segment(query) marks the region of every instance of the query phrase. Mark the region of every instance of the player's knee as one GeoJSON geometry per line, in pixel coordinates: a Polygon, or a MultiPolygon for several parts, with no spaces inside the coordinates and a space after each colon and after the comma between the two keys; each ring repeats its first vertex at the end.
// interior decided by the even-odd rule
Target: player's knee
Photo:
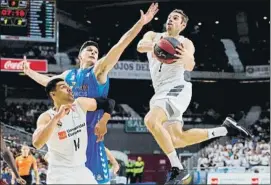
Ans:
{"type": "Polygon", "coordinates": [[[177,135],[171,135],[171,137],[173,144],[175,148],[183,148],[187,146],[188,146],[186,140],[186,139],[183,134],[183,132],[181,132],[177,135]]]}
{"type": "Polygon", "coordinates": [[[155,121],[152,116],[148,115],[146,115],[144,119],[144,122],[146,126],[149,130],[153,130],[151,129],[154,127],[154,123],[155,121]]]}
{"type": "Polygon", "coordinates": [[[174,139],[176,140],[172,139],[173,144],[174,148],[186,148],[184,147],[188,146],[186,142],[184,140],[174,139]]]}
{"type": "Polygon", "coordinates": [[[158,123],[157,123],[157,119],[156,117],[149,114],[147,114],[144,119],[145,124],[146,126],[149,130],[150,131],[155,131],[156,128],[158,123]]]}

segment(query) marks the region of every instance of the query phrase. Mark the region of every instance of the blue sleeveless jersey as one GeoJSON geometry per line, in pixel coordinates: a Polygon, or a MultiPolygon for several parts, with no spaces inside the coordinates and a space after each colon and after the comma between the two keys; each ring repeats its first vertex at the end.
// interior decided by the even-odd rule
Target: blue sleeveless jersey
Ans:
{"type": "MultiPolygon", "coordinates": [[[[91,170],[97,181],[100,184],[109,182],[109,175],[108,162],[105,150],[104,142],[96,142],[97,138],[94,132],[95,125],[99,121],[103,114],[103,110],[98,110],[93,112],[87,112],[87,121],[88,135],[87,158],[86,166],[91,170]]],[[[81,70],[83,69],[74,69],[69,72],[65,80],[72,89],[75,98],[80,97],[96,98],[97,97],[107,97],[109,89],[109,78],[105,84],[99,84],[93,72],[93,67],[87,69],[81,70]]]]}

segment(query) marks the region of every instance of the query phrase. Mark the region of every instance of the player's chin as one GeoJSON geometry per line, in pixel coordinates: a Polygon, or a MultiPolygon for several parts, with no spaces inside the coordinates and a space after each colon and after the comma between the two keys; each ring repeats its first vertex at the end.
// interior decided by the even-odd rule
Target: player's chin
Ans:
{"type": "Polygon", "coordinates": [[[167,31],[171,31],[172,30],[172,26],[171,25],[167,25],[166,28],[167,31]]]}

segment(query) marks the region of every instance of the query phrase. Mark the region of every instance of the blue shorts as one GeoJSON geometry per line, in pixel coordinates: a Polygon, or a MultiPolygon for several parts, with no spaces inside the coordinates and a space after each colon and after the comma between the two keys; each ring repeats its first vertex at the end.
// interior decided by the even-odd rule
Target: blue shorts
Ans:
{"type": "Polygon", "coordinates": [[[95,134],[93,133],[89,133],[88,136],[89,140],[88,141],[87,154],[86,152],[87,158],[86,167],[90,169],[92,172],[96,180],[99,184],[104,184],[110,182],[109,172],[108,161],[105,150],[104,141],[96,143],[97,138],[95,134]]]}

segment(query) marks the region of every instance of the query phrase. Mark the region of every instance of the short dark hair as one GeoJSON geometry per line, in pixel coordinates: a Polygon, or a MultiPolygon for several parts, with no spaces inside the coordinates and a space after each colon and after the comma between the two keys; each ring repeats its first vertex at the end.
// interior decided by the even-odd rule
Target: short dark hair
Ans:
{"type": "Polygon", "coordinates": [[[99,47],[97,42],[89,40],[89,41],[84,42],[79,51],[79,55],[82,51],[82,50],[89,46],[95,46],[99,51],[99,47]]]}
{"type": "Polygon", "coordinates": [[[45,91],[50,98],[51,98],[50,93],[51,92],[56,90],[56,84],[59,82],[65,81],[64,80],[60,78],[56,78],[54,79],[53,79],[50,81],[48,83],[45,87],[45,91]]]}
{"type": "Polygon", "coordinates": [[[183,16],[183,20],[186,24],[187,23],[189,19],[187,15],[185,14],[183,10],[179,9],[176,9],[171,12],[173,13],[174,12],[182,15],[183,16]]]}

